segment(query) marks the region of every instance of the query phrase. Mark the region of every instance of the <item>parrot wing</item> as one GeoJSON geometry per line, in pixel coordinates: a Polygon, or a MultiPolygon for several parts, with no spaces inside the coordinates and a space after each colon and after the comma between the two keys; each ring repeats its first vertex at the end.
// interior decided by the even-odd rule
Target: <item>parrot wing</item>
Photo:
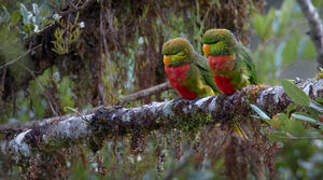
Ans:
{"type": "Polygon", "coordinates": [[[241,44],[239,44],[237,48],[237,62],[244,63],[242,64],[246,66],[248,73],[249,71],[249,81],[251,84],[255,84],[259,83],[257,82],[255,66],[250,55],[250,54],[246,48],[241,44]]]}
{"type": "Polygon", "coordinates": [[[197,55],[197,56],[194,60],[194,65],[196,65],[200,71],[202,76],[203,83],[211,87],[215,93],[220,93],[220,91],[216,85],[214,81],[214,79],[210,70],[207,60],[203,57],[199,55],[197,55]]]}

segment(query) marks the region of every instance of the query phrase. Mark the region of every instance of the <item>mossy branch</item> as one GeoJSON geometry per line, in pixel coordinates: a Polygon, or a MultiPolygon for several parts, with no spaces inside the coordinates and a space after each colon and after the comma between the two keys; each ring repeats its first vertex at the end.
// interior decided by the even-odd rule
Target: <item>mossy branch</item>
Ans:
{"type": "MultiPolygon", "coordinates": [[[[77,144],[88,144],[91,149],[95,151],[99,149],[103,139],[115,136],[120,136],[135,132],[139,130],[144,133],[148,133],[154,130],[178,128],[191,130],[202,125],[220,123],[225,124],[229,122],[228,119],[238,119],[241,125],[247,124],[247,119],[250,119],[250,115],[254,114],[249,105],[251,103],[256,105],[270,115],[285,111],[291,100],[284,92],[282,87],[278,86],[272,87],[258,86],[247,86],[241,91],[229,96],[222,95],[193,100],[185,100],[180,98],[164,102],[154,102],[150,104],[132,108],[126,108],[119,106],[115,106],[108,109],[102,108],[93,113],[81,117],[77,116],[67,116],[60,121],[45,124],[30,129],[26,129],[19,133],[14,135],[7,134],[6,138],[1,141],[1,151],[19,162],[35,155],[41,152],[48,152],[77,144]],[[212,113],[212,118],[209,117],[212,113]]],[[[305,81],[295,83],[308,94],[312,98],[323,97],[323,79],[315,81],[305,81]]]]}
{"type": "MultiPolygon", "coordinates": [[[[62,116],[58,116],[45,119],[41,120],[36,120],[30,121],[26,123],[13,123],[7,124],[0,126],[0,134],[17,133],[23,131],[24,129],[28,129],[47,124],[51,124],[52,122],[56,122],[64,120],[72,116],[74,116],[77,114],[67,114],[69,115],[62,116]]],[[[163,92],[164,91],[169,90],[171,87],[169,83],[170,82],[165,82],[149,88],[145,89],[144,89],[128,95],[125,97],[118,100],[117,104],[119,105],[123,105],[134,101],[143,99],[163,92]]],[[[94,112],[103,107],[104,106],[99,106],[87,111],[82,113],[86,115],[94,113],[94,112]]]]}

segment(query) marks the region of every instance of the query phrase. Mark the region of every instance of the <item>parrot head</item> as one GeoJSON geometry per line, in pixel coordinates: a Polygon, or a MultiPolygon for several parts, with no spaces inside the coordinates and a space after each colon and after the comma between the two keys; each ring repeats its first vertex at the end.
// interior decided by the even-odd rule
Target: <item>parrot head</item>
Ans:
{"type": "Polygon", "coordinates": [[[225,56],[234,54],[234,50],[238,41],[236,39],[232,32],[226,29],[210,29],[205,32],[202,39],[203,45],[203,51],[204,55],[209,56],[225,56]]]}
{"type": "Polygon", "coordinates": [[[174,38],[176,39],[172,39],[163,44],[162,52],[164,65],[168,67],[173,67],[183,65],[189,63],[194,55],[194,50],[190,42],[187,40],[183,38],[174,38]]]}

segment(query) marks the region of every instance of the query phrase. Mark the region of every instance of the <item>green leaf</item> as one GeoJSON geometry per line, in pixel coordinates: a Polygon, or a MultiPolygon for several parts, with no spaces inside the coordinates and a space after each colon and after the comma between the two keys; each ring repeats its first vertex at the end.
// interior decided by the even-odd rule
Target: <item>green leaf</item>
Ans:
{"type": "Polygon", "coordinates": [[[320,112],[323,112],[323,106],[320,104],[312,100],[311,101],[309,105],[309,107],[310,107],[320,112]]]}
{"type": "Polygon", "coordinates": [[[253,22],[253,24],[255,28],[257,35],[264,40],[268,40],[270,37],[272,33],[272,27],[275,16],[275,10],[271,8],[267,15],[263,15],[259,14],[254,15],[253,22]]]}
{"type": "Polygon", "coordinates": [[[296,60],[298,55],[298,49],[300,41],[299,34],[297,33],[293,33],[293,36],[288,40],[287,41],[282,53],[283,59],[283,64],[284,66],[288,65],[292,62],[296,60]]]}
{"type": "Polygon", "coordinates": [[[67,106],[66,106],[63,108],[64,112],[70,112],[79,113],[77,109],[67,106]]]}
{"type": "Polygon", "coordinates": [[[276,33],[277,36],[279,37],[283,35],[287,32],[286,30],[289,24],[293,11],[295,3],[295,1],[293,0],[285,0],[282,5],[281,8],[278,23],[278,29],[276,33]]]}
{"type": "Polygon", "coordinates": [[[297,112],[299,113],[294,113],[290,116],[298,120],[300,120],[314,124],[318,125],[323,126],[323,123],[322,123],[318,121],[317,121],[311,117],[307,115],[304,113],[303,113],[297,112]]]}
{"type": "Polygon", "coordinates": [[[314,99],[319,103],[323,103],[323,98],[322,97],[318,97],[314,99]]]}
{"type": "Polygon", "coordinates": [[[303,57],[306,59],[314,59],[316,56],[316,52],[315,47],[311,39],[308,39],[305,45],[303,53],[303,57]]]}
{"type": "Polygon", "coordinates": [[[287,114],[289,114],[298,107],[297,106],[297,105],[293,103],[291,104],[287,107],[287,114]]]}
{"type": "Polygon", "coordinates": [[[279,113],[278,116],[279,117],[278,122],[281,128],[285,130],[287,130],[291,129],[291,127],[293,123],[289,118],[287,114],[283,113],[279,113]]]}
{"type": "Polygon", "coordinates": [[[310,99],[305,93],[305,92],[301,90],[301,89],[291,82],[287,80],[282,80],[282,82],[281,82],[285,92],[296,104],[304,106],[309,106],[311,100],[310,99]]]}
{"type": "Polygon", "coordinates": [[[33,24],[27,24],[23,27],[24,31],[24,32],[29,33],[33,32],[34,26],[33,24]]]}
{"type": "Polygon", "coordinates": [[[251,108],[262,118],[265,122],[271,125],[272,125],[272,122],[270,120],[271,118],[264,112],[260,109],[260,108],[253,104],[250,104],[251,108]]]}
{"type": "Polygon", "coordinates": [[[21,15],[19,10],[14,11],[11,15],[10,20],[10,22],[13,24],[17,24],[21,19],[21,15]]]}
{"type": "Polygon", "coordinates": [[[275,132],[269,135],[269,139],[272,141],[280,141],[283,139],[281,138],[286,138],[287,137],[286,132],[276,131],[278,132],[275,132]]]}

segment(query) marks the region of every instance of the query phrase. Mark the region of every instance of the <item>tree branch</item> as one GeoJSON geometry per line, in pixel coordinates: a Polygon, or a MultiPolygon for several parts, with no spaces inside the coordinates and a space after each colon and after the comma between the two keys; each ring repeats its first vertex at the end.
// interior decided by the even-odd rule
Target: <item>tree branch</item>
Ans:
{"type": "Polygon", "coordinates": [[[300,7],[305,17],[308,21],[310,27],[310,31],[309,34],[314,44],[317,51],[317,60],[319,64],[319,66],[323,68],[323,26],[321,20],[317,11],[310,0],[297,0],[300,7]]]}
{"type": "Polygon", "coordinates": [[[30,49],[21,55],[12,60],[6,61],[8,62],[0,66],[0,71],[3,67],[4,68],[10,65],[15,63],[20,60],[31,52],[37,49],[42,46],[42,44],[38,44],[38,45],[30,49]]]}
{"type": "Polygon", "coordinates": [[[171,87],[169,83],[170,82],[166,82],[149,88],[145,89],[132,94],[122,99],[117,103],[120,104],[120,105],[140,99],[151,96],[152,95],[160,93],[171,88],[171,87]]]}
{"type": "MultiPolygon", "coordinates": [[[[69,117],[77,115],[78,114],[68,114],[70,115],[58,116],[49,118],[41,120],[36,120],[25,123],[17,123],[7,124],[0,126],[0,134],[7,134],[8,132],[15,133],[23,131],[23,130],[33,128],[39,126],[43,126],[47,124],[51,124],[52,122],[64,120],[68,119],[69,117]]],[[[119,100],[117,104],[122,105],[128,103],[148,97],[162,92],[167,90],[171,88],[169,82],[164,82],[164,83],[145,89],[139,91],[131,94],[119,100]]],[[[94,113],[94,112],[103,107],[104,106],[100,106],[95,108],[94,108],[86,112],[82,112],[86,115],[94,113]]]]}
{"type": "MultiPolygon", "coordinates": [[[[253,113],[249,105],[251,103],[255,104],[270,115],[285,111],[287,107],[291,102],[290,98],[285,94],[282,87],[278,86],[266,88],[260,85],[258,86],[249,86],[238,92],[230,96],[222,95],[193,100],[192,101],[179,98],[167,102],[154,102],[148,105],[132,108],[126,108],[119,106],[115,106],[108,109],[102,108],[93,113],[83,117],[75,116],[67,116],[60,121],[51,123],[25,130],[14,136],[8,135],[1,143],[1,150],[6,154],[17,160],[23,160],[40,152],[46,152],[82,143],[87,144],[92,148],[93,142],[98,146],[96,150],[100,148],[100,143],[92,139],[102,139],[114,136],[121,136],[135,132],[148,133],[154,130],[162,129],[183,128],[195,128],[204,125],[217,123],[228,124],[228,120],[238,117],[241,125],[247,124],[248,120],[253,113]],[[212,113],[212,118],[208,115],[212,113]]],[[[315,81],[305,81],[295,83],[300,87],[312,98],[319,97],[323,97],[323,79],[315,81]]]]}

